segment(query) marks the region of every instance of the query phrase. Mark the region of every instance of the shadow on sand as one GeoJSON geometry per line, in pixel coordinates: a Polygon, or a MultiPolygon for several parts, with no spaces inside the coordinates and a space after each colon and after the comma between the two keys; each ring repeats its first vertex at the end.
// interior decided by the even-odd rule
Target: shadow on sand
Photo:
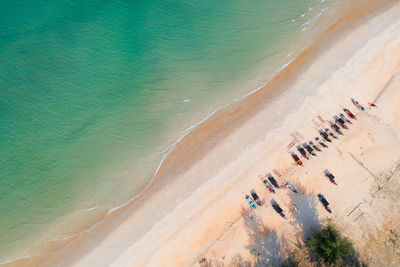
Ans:
{"type": "MultiPolygon", "coordinates": [[[[245,247],[252,256],[251,258],[247,257],[242,254],[237,254],[228,262],[224,260],[225,256],[220,260],[203,258],[199,263],[201,267],[206,267],[238,266],[243,267],[284,266],[299,266],[300,262],[316,266],[322,266],[322,262],[315,256],[310,251],[307,241],[314,235],[312,234],[321,232],[323,225],[318,216],[317,210],[317,206],[320,205],[316,196],[310,193],[306,194],[304,189],[299,184],[295,185],[299,193],[289,193],[291,203],[289,208],[292,220],[290,223],[296,228],[296,241],[278,238],[277,232],[269,228],[253,210],[243,210],[242,215],[249,237],[249,244],[245,247]]],[[[357,253],[353,251],[353,254],[343,259],[342,263],[346,266],[366,266],[359,262],[357,253]]]]}
{"type": "Polygon", "coordinates": [[[291,201],[292,205],[290,210],[293,220],[293,225],[297,227],[300,231],[299,232],[300,237],[305,240],[309,239],[314,232],[318,232],[322,229],[322,225],[317,212],[317,207],[318,203],[315,195],[302,193],[306,191],[300,186],[298,184],[296,187],[300,193],[296,194],[289,194],[291,201]]]}
{"type": "MultiPolygon", "coordinates": [[[[289,249],[293,250],[293,244],[302,251],[304,248],[305,240],[310,239],[313,232],[318,232],[322,229],[322,225],[318,217],[317,208],[318,203],[316,197],[311,194],[304,194],[305,190],[299,185],[294,185],[299,193],[288,193],[291,201],[290,213],[293,220],[291,223],[298,229],[297,237],[297,242],[289,241],[292,244],[288,244],[288,240],[278,238],[277,232],[272,230],[251,210],[243,210],[242,215],[249,237],[249,243],[247,246],[248,252],[253,256],[251,261],[238,254],[233,257],[229,263],[222,263],[222,261],[216,260],[205,261],[200,264],[202,266],[244,266],[248,267],[275,266],[297,266],[299,262],[290,252],[289,249]]],[[[310,258],[309,253],[300,253],[305,255],[301,258],[304,259],[315,261],[314,257],[310,258]]]]}
{"type": "Polygon", "coordinates": [[[246,247],[251,255],[253,256],[251,261],[244,259],[242,255],[238,254],[233,257],[229,263],[223,263],[217,260],[212,260],[207,262],[203,262],[200,266],[213,266],[217,267],[228,266],[259,267],[266,266],[297,266],[296,262],[290,257],[290,254],[286,240],[278,239],[277,233],[266,226],[262,221],[260,217],[255,215],[253,211],[244,210],[242,214],[249,236],[249,243],[246,247]]]}

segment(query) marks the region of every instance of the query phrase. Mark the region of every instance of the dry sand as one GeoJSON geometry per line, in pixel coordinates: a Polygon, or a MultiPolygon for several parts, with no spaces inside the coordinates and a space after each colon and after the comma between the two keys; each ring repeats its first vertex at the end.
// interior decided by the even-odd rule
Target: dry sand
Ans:
{"type": "Polygon", "coordinates": [[[338,22],[269,84],[241,102],[222,111],[193,132],[179,144],[161,169],[157,178],[140,198],[110,215],[95,228],[57,246],[58,251],[49,245],[53,253],[12,263],[11,265],[82,266],[181,266],[197,264],[202,259],[206,263],[212,260],[222,262],[264,260],[274,265],[281,261],[281,257],[293,253],[299,258],[307,256],[295,244],[313,230],[318,228],[326,217],[332,218],[349,238],[353,240],[362,257],[370,262],[388,266],[399,259],[398,232],[392,231],[399,221],[399,172],[393,174],[400,162],[400,46],[400,2],[388,1],[382,5],[375,3],[362,8],[338,22]],[[311,140],[318,135],[317,128],[329,125],[327,121],[345,106],[358,113],[358,120],[325,150],[304,163],[304,168],[295,165],[287,148],[292,141],[301,142],[311,140]],[[276,169],[282,177],[275,176],[279,182],[289,181],[302,192],[296,196],[283,187],[274,195],[268,193],[258,177],[276,169]],[[266,204],[253,212],[243,198],[253,187],[266,204]],[[369,108],[364,112],[357,111],[349,100],[354,96],[362,103],[376,101],[378,108],[369,108]],[[289,221],[282,220],[271,207],[270,201],[273,197],[288,214],[289,221]],[[315,197],[317,193],[323,193],[331,204],[333,215],[327,214],[315,197]],[[323,169],[329,169],[337,178],[338,185],[331,184],[323,175],[323,169]],[[256,256],[261,247],[256,233],[262,231],[262,245],[269,249],[270,253],[256,256]],[[392,245],[380,246],[387,241],[392,245]]]}

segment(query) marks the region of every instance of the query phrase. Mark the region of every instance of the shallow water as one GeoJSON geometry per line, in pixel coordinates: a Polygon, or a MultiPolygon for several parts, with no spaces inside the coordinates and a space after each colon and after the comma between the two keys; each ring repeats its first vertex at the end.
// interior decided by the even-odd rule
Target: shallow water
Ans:
{"type": "Polygon", "coordinates": [[[46,1],[17,1],[0,3],[0,155],[0,262],[30,254],[28,245],[39,236],[49,240],[62,238],[81,228],[79,222],[71,223],[61,229],[49,228],[68,214],[74,213],[93,220],[136,195],[151,178],[165,155],[172,149],[170,145],[210,113],[261,86],[295,56],[323,27],[308,34],[307,29],[320,14],[329,12],[340,1],[330,0],[278,1],[274,0],[252,1],[235,0],[227,2],[191,1],[128,1],[64,3],[50,4],[46,1]]]}

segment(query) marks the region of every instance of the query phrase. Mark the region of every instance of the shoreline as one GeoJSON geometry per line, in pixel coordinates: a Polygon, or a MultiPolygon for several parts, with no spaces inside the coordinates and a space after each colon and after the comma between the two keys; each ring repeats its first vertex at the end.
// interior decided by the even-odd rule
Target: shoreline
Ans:
{"type": "MultiPolygon", "coordinates": [[[[80,213],[80,210],[73,211],[57,219],[54,224],[49,225],[49,228],[55,238],[46,243],[58,242],[62,243],[69,239],[75,239],[77,235],[89,231],[94,227],[101,223],[105,217],[117,210],[129,204],[137,199],[145,192],[147,187],[153,182],[154,177],[138,189],[139,195],[130,194],[135,196],[125,201],[128,198],[124,198],[122,203],[107,209],[100,207],[102,209],[94,210],[99,206],[97,205],[87,209],[89,211],[95,210],[96,215],[94,215],[90,218],[82,219],[84,227],[68,227],[69,230],[71,228],[79,230],[77,231],[70,230],[64,231],[63,225],[70,225],[69,223],[81,218],[75,214],[80,213]],[[58,232],[61,228],[62,233],[58,232]],[[91,223],[86,223],[90,221],[91,223]]],[[[169,152],[167,153],[163,153],[169,150],[184,138],[195,128],[202,124],[219,111],[229,105],[236,102],[265,87],[267,82],[266,82],[250,92],[235,98],[229,103],[218,108],[196,123],[182,131],[177,140],[169,145],[159,153],[164,157],[158,165],[156,173],[163,163],[164,158],[168,157],[169,152]]],[[[29,245],[34,248],[32,254],[26,253],[21,253],[22,256],[18,258],[10,258],[0,264],[4,264],[25,259],[42,255],[41,250],[37,250],[36,247],[41,246],[43,240],[47,238],[46,234],[44,238],[39,234],[39,238],[32,238],[32,240],[40,239],[33,246],[29,245]],[[39,246],[35,245],[40,244],[39,246]]],[[[307,31],[313,27],[312,21],[316,20],[320,20],[321,15],[323,17],[328,13],[328,17],[332,15],[330,11],[335,9],[337,3],[334,3],[327,8],[322,9],[321,13],[316,13],[316,16],[310,18],[310,20],[303,24],[303,30],[307,31]]],[[[287,60],[285,59],[284,63],[269,76],[273,77],[288,65],[294,59],[287,60]]],[[[289,53],[290,54],[297,55],[299,51],[304,50],[302,49],[296,49],[289,53]]],[[[149,178],[154,173],[150,173],[149,178]]],[[[24,250],[24,252],[29,252],[29,250],[24,250]]],[[[246,86],[244,87],[253,88],[250,86],[246,86]]],[[[331,23],[324,22],[328,25],[331,23]]],[[[102,190],[99,186],[100,192],[102,190]]]]}
{"type": "MultiPolygon", "coordinates": [[[[161,188],[170,187],[167,183],[171,182],[171,177],[178,177],[173,179],[173,184],[182,186],[183,179],[180,176],[216,148],[221,140],[229,139],[231,129],[237,129],[247,122],[264,107],[265,103],[261,100],[267,99],[271,102],[288,92],[285,91],[273,90],[274,87],[281,88],[294,82],[313,62],[312,54],[324,52],[316,51],[322,46],[327,47],[326,41],[333,35],[338,34],[351,30],[349,24],[353,23],[357,24],[359,16],[363,16],[371,9],[376,6],[369,6],[364,12],[352,18],[343,18],[339,22],[334,24],[325,34],[310,47],[304,51],[269,83],[259,90],[223,110],[217,112],[213,115],[202,125],[195,129],[184,137],[182,141],[177,144],[173,152],[166,158],[164,163],[161,167],[157,176],[152,183],[148,184],[146,191],[142,191],[141,195],[146,193],[154,196],[158,194],[161,188]],[[186,155],[191,154],[185,161],[181,158],[174,156],[177,154],[186,155]],[[169,177],[163,181],[160,177],[169,177]],[[214,138],[208,138],[211,134],[214,138]],[[194,154],[191,152],[198,151],[194,154]]],[[[99,227],[92,230],[93,232],[81,234],[82,236],[68,242],[71,246],[75,246],[74,242],[82,242],[81,247],[87,242],[91,243],[86,245],[91,246],[107,238],[106,233],[109,234],[116,228],[123,227],[124,222],[129,219],[131,221],[135,220],[135,212],[141,211],[151,217],[152,207],[155,207],[160,200],[156,197],[151,206],[146,210],[140,205],[148,199],[135,198],[139,201],[131,201],[125,206],[107,215],[99,227]]],[[[58,261],[64,257],[70,257],[67,255],[54,255],[49,262],[58,261]]],[[[79,248],[73,248],[70,253],[75,254],[75,258],[71,257],[66,261],[72,263],[80,257],[73,252],[79,248]]],[[[217,176],[218,170],[214,169],[207,172],[207,176],[217,176]]],[[[144,234],[151,229],[143,227],[137,227],[137,231],[141,231],[144,234]]],[[[193,190],[207,181],[203,180],[194,185],[191,189],[193,190]]],[[[96,247],[86,247],[82,254],[96,249],[96,247]]],[[[164,189],[166,191],[165,196],[170,197],[173,190],[168,191],[164,189]]],[[[187,199],[189,194],[182,196],[178,201],[187,199]]],[[[136,219],[140,220],[141,216],[136,215],[136,219]]],[[[59,251],[63,254],[70,254],[67,252],[59,251]]],[[[40,259],[40,261],[45,260],[46,265],[48,259],[40,259]]],[[[376,10],[372,13],[379,13],[376,10]]],[[[138,235],[139,239],[142,235],[138,235]]]]}

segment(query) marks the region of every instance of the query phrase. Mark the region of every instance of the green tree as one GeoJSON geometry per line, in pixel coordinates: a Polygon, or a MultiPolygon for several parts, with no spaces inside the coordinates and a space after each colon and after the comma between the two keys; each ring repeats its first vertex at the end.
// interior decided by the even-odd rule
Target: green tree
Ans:
{"type": "Polygon", "coordinates": [[[323,259],[326,264],[336,264],[340,260],[347,256],[351,255],[353,252],[353,247],[351,242],[347,238],[341,237],[338,231],[333,223],[329,221],[323,228],[321,232],[314,234],[312,238],[309,242],[310,250],[318,257],[323,259]]]}

